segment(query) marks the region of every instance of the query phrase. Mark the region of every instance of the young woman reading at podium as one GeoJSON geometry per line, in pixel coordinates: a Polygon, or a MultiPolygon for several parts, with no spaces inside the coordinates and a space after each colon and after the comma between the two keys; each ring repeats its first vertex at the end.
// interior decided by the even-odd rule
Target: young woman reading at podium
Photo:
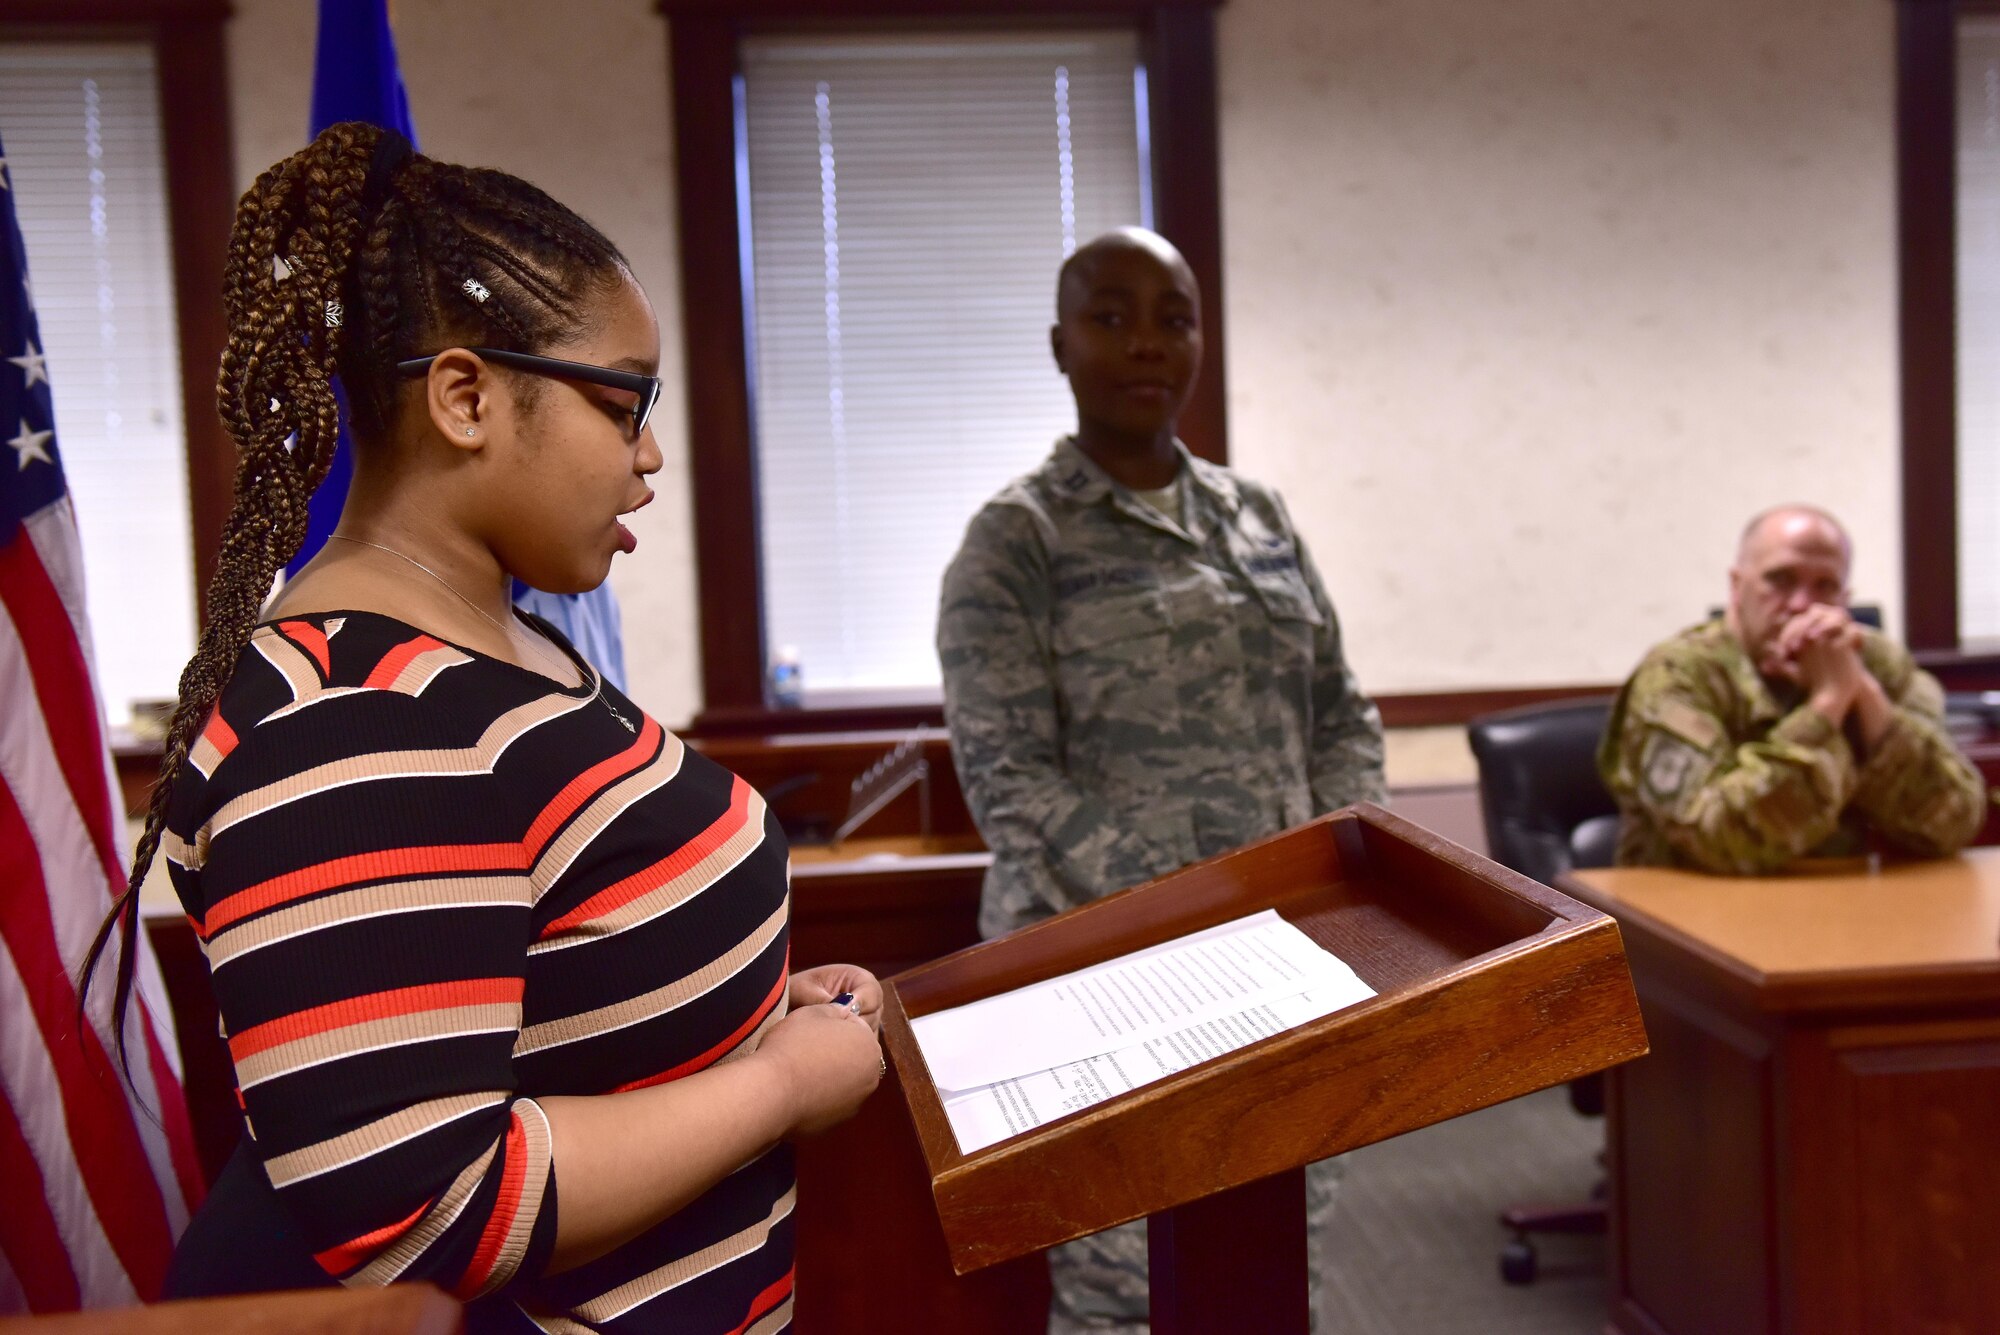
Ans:
{"type": "MultiPolygon", "coordinates": [[[[341,124],[262,175],[239,204],[228,260],[220,409],[241,454],[236,497],[131,879],[135,889],[158,851],[204,944],[245,1114],[245,1138],[183,1239],[169,1285],[179,1295],[427,1280],[467,1300],[472,1330],[778,1332],[791,1324],[793,1174],[786,1138],[845,1119],[877,1083],[879,986],[856,968],[787,973],[787,844],[757,793],[662,730],[543,622],[510,611],[511,579],[557,593],[595,588],[634,539],[618,518],[650,500],[659,336],[655,313],[614,246],[575,214],[515,177],[435,162],[373,126],[341,124]],[[274,575],[301,544],[308,496],[327,471],[339,417],[337,374],[351,422],[356,472],[334,540],[265,608],[274,575]]],[[[119,1004],[130,988],[135,895],[120,904],[119,1004]]]]}
{"type": "MultiPolygon", "coordinates": [[[[1052,350],[1077,404],[1078,427],[1037,471],[1013,482],[976,515],[944,581],[938,640],[954,759],[970,808],[995,858],[983,888],[980,927],[990,937],[1383,792],[1380,719],[1346,667],[1332,605],[1275,491],[1192,455],[1176,438],[1176,423],[1201,363],[1200,293],[1185,259],[1159,235],[1131,228],[1086,243],[1061,268],[1052,350]]],[[[1052,1333],[1143,1330],[1148,1312],[1144,1225],[1129,1225],[1052,1250],[1052,1333]]],[[[1323,1238],[1334,1168],[1322,1163],[1307,1173],[1312,1237],[1323,1238]]]]}

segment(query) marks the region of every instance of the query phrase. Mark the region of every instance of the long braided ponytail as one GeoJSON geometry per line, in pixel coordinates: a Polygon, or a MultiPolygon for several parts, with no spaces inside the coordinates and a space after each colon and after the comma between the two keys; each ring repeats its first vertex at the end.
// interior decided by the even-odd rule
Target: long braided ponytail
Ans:
{"type": "Polygon", "coordinates": [[[83,965],[78,1008],[115,931],[119,946],[114,1012],[120,1065],[126,1066],[125,1021],[133,982],[140,888],[163,842],[174,785],[251,637],[275,577],[305,541],[308,501],[332,465],[341,417],[333,379],[342,382],[356,445],[366,449],[393,431],[401,388],[394,363],[448,346],[474,344],[528,351],[576,333],[588,318],[588,297],[614,283],[625,262],[614,246],[581,218],[528,183],[502,172],[444,164],[415,153],[400,136],[360,122],[332,125],[305,148],[265,171],[238,202],[222,291],[229,332],[218,375],[218,411],[239,452],[233,503],[224,528],[196,651],[181,675],[160,769],[126,886],[100,928],[83,965]]]}

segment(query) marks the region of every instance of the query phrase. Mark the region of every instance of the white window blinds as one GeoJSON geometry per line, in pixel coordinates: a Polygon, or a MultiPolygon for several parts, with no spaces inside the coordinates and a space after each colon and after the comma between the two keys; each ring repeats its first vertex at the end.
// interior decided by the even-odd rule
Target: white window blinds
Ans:
{"type": "Polygon", "coordinates": [[[1113,226],[1145,222],[1143,77],[1132,32],[1063,31],[1040,33],[750,38],[744,43],[739,171],[744,180],[766,642],[798,649],[807,690],[924,688],[939,681],[933,641],[940,578],[974,510],[1011,478],[1033,467],[1074,423],[1073,406],[1048,350],[1056,271],[1075,244],[1113,226]]]}
{"type": "Polygon", "coordinates": [[[2000,18],[1967,16],[1958,22],[1957,277],[1958,545],[1960,639],[1965,643],[2000,641],[2000,18]]]}
{"type": "Polygon", "coordinates": [[[112,722],[124,722],[132,700],[171,697],[193,644],[195,618],[180,375],[154,48],[144,43],[0,42],[0,133],[25,244],[54,403],[56,432],[81,536],[99,685],[112,722]]]}

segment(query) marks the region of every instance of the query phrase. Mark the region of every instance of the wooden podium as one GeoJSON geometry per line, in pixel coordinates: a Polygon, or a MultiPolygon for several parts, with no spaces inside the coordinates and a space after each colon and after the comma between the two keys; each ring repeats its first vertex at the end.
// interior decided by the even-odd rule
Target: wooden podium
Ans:
{"type": "Polygon", "coordinates": [[[917,1132],[952,1266],[960,1275],[1134,1219],[1149,1216],[1153,1329],[1161,1335],[1228,1330],[1305,1333],[1308,1327],[1302,1165],[1581,1076],[1644,1054],[1647,1044],[1616,924],[1607,916],[1486,860],[1365,803],[899,975],[885,987],[884,1041],[917,1132]],[[968,1155],[960,1152],[909,1021],[1062,974],[1269,908],[1347,962],[1378,996],[968,1155]]]}

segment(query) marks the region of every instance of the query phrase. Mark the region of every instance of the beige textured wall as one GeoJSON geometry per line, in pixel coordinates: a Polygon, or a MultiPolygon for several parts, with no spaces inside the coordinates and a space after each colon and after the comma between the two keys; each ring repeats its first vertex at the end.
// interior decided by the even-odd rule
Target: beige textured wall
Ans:
{"type": "Polygon", "coordinates": [[[1330,582],[1360,679],[1373,691],[1618,679],[1649,643],[1719,601],[1736,529],[1756,506],[1794,497],[1817,500],[1847,518],[1858,543],[1857,593],[1893,607],[1897,601],[1893,226],[1892,7],[1877,0],[1512,0],[1502,5],[1443,0],[1232,0],[1219,23],[1231,434],[1235,462],[1282,487],[1330,582]]]}
{"type": "MultiPolygon", "coordinates": [[[[1859,540],[1858,592],[1894,607],[1897,589],[1890,5],[1880,0],[1508,0],[1231,0],[1219,16],[1230,405],[1237,462],[1283,488],[1340,604],[1356,670],[1372,691],[1616,679],[1651,641],[1718,599],[1734,530],[1752,507],[1796,495],[1845,515],[1859,540]]],[[[627,250],[662,315],[669,380],[680,372],[665,31],[649,0],[490,1],[476,9],[442,0],[397,0],[395,22],[418,129],[429,151],[518,171],[590,216],[627,250]]],[[[640,552],[615,567],[636,696],[667,721],[684,720],[700,706],[682,395],[674,383],[655,427],[667,457],[658,502],[639,517],[640,552]]],[[[307,113],[314,8],[301,0],[237,0],[230,45],[240,180],[297,145],[307,113]]]]}
{"type": "MultiPolygon", "coordinates": [[[[620,600],[633,696],[668,723],[688,719],[700,706],[699,662],[685,421],[666,25],[651,0],[488,0],[477,6],[445,0],[396,0],[393,11],[401,63],[422,148],[441,158],[506,169],[535,183],[597,224],[626,253],[661,317],[666,391],[653,427],[664,457],[654,503],[628,521],[640,541],[636,554],[614,561],[613,584],[620,600]]],[[[304,0],[236,0],[229,35],[237,178],[246,187],[258,172],[302,143],[309,113],[316,6],[304,0]]]]}

